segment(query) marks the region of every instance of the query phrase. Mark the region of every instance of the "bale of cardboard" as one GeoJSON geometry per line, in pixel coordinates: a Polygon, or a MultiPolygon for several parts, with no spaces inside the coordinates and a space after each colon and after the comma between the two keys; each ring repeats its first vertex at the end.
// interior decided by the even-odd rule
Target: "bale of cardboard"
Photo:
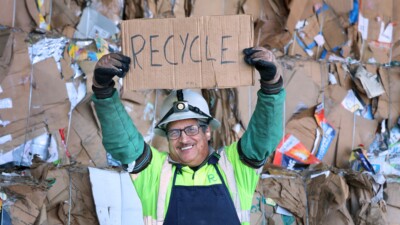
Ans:
{"type": "MultiPolygon", "coordinates": [[[[293,171],[270,165],[264,167],[256,193],[253,198],[252,219],[252,224],[260,224],[271,219],[275,215],[279,214],[284,215],[290,215],[295,218],[296,224],[387,224],[387,212],[383,193],[384,189],[385,180],[382,175],[374,175],[370,173],[366,173],[339,169],[321,164],[315,164],[302,171],[293,171]]],[[[282,217],[272,221],[282,221],[282,217]]]]}
{"type": "MultiPolygon", "coordinates": [[[[268,47],[279,56],[285,56],[281,62],[287,95],[285,119],[286,134],[293,134],[309,151],[322,144],[324,133],[315,117],[316,108],[322,102],[326,120],[336,132],[322,161],[330,166],[344,168],[351,166],[349,160],[354,146],[361,144],[368,146],[382,135],[377,130],[381,121],[387,120],[387,130],[395,126],[400,111],[399,98],[399,69],[394,66],[398,64],[400,31],[396,25],[398,4],[393,0],[340,1],[326,0],[256,1],[216,1],[210,6],[209,1],[160,1],[148,0],[126,1],[124,13],[121,8],[121,2],[95,0],[91,8],[111,21],[119,21],[123,12],[125,19],[142,18],[181,18],[189,16],[193,22],[200,16],[235,14],[251,14],[252,21],[246,15],[246,29],[240,29],[236,20],[225,22],[234,30],[234,34],[213,32],[207,34],[190,36],[189,32],[169,38],[174,33],[141,33],[147,42],[135,48],[136,65],[144,66],[140,58],[146,52],[152,66],[157,68],[161,58],[165,65],[182,64],[182,58],[198,66],[200,54],[208,63],[223,62],[231,68],[228,72],[233,75],[243,70],[233,69],[231,61],[242,58],[240,54],[231,54],[231,42],[238,33],[246,39],[246,44],[268,47]],[[207,47],[211,50],[212,34],[219,38],[218,56],[203,54],[207,47]],[[173,39],[177,44],[188,47],[179,54],[172,54],[173,39]],[[161,37],[165,38],[164,46],[156,46],[161,37]],[[104,11],[106,5],[112,10],[104,11]]],[[[74,58],[65,53],[60,61],[51,58],[32,64],[29,52],[28,32],[55,32],[73,38],[76,24],[84,21],[82,11],[88,7],[85,1],[77,0],[30,1],[4,0],[0,12],[0,99],[6,108],[0,109],[0,135],[2,159],[12,156],[12,149],[18,149],[18,155],[25,156],[35,180],[19,175],[30,172],[24,170],[14,171],[13,178],[7,172],[1,187],[9,193],[8,210],[15,223],[34,224],[62,224],[70,220],[71,224],[98,224],[87,176],[86,165],[101,168],[109,166],[110,161],[101,144],[100,127],[89,100],[91,75],[95,61],[88,61],[93,52],[83,51],[71,38],[68,47],[82,53],[74,58]],[[48,147],[58,152],[58,168],[47,162],[29,162],[36,156],[19,154],[32,147],[36,139],[44,135],[50,141],[48,147]],[[72,81],[78,84],[86,82],[87,96],[71,110],[71,92],[65,92],[65,85],[71,87],[72,81]],[[84,71],[82,78],[75,63],[84,71]],[[28,94],[32,87],[32,97],[28,94]],[[32,210],[26,213],[27,206],[32,210]]],[[[382,187],[370,175],[345,173],[332,167],[314,170],[312,164],[308,174],[278,169],[260,181],[252,223],[259,224],[267,221],[277,224],[302,224],[328,220],[341,224],[380,224],[398,224],[397,217],[396,183],[388,183],[383,198],[387,205],[378,196],[375,187],[382,187]],[[343,208],[345,199],[352,207],[343,208]],[[270,188],[265,196],[264,186],[270,188]],[[279,196],[287,196],[286,201],[279,196]]],[[[201,91],[215,105],[210,105],[213,115],[223,122],[222,133],[215,133],[214,143],[227,143],[237,140],[245,128],[255,104],[255,97],[258,74],[247,73],[246,80],[231,79],[236,83],[227,85],[217,77],[210,79],[211,85],[191,78],[192,66],[187,66],[176,80],[163,88],[195,87],[212,89],[201,91]],[[218,89],[221,87],[236,87],[233,89],[218,89]],[[239,83],[244,86],[236,88],[239,83]]],[[[149,142],[165,151],[165,140],[156,139],[152,133],[152,124],[156,120],[160,102],[168,91],[162,90],[137,92],[128,89],[134,85],[125,83],[126,91],[122,91],[123,102],[134,121],[140,121],[139,128],[149,142]]],[[[96,39],[79,40],[97,45],[96,59],[114,46],[115,41],[96,39]]],[[[190,32],[194,22],[181,26],[190,32]]],[[[98,27],[92,25],[91,30],[99,32],[98,27]]],[[[123,33],[117,33],[112,38],[117,38],[123,33]]],[[[137,36],[133,41],[142,40],[137,36]]],[[[73,88],[76,92],[80,85],[73,88]]]]}

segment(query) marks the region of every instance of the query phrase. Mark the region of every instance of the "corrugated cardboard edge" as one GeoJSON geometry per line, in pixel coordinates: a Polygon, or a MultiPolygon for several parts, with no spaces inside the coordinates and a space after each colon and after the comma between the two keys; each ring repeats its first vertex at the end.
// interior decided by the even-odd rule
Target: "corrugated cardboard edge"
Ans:
{"type": "MultiPolygon", "coordinates": [[[[254,86],[255,81],[255,75],[254,68],[251,69],[251,77],[246,81],[240,73],[242,70],[244,62],[240,62],[239,69],[239,81],[238,85],[220,85],[216,75],[215,74],[213,78],[215,81],[213,85],[204,85],[203,82],[204,78],[202,76],[200,79],[200,84],[194,87],[193,86],[187,87],[182,86],[176,84],[176,76],[173,76],[172,81],[173,85],[172,89],[183,88],[193,88],[197,89],[199,88],[203,89],[224,88],[232,88],[242,86],[254,86]]],[[[237,15],[225,15],[207,16],[203,16],[189,17],[189,18],[198,20],[197,21],[198,30],[200,30],[200,25],[204,25],[205,18],[215,17],[213,18],[221,17],[225,17],[234,16],[238,18],[239,25],[241,25],[249,19],[249,28],[248,41],[247,46],[253,46],[254,38],[254,32],[253,19],[252,15],[246,14],[239,14],[237,15]]],[[[133,91],[144,90],[148,88],[141,88],[136,85],[132,79],[125,78],[123,81],[123,85],[126,90],[135,90],[133,91]]],[[[129,48],[130,44],[128,39],[122,39],[122,52],[130,52],[129,48]]],[[[128,21],[121,21],[121,33],[126,33],[128,29],[128,21]]],[[[165,20],[165,18],[161,19],[156,18],[156,19],[141,18],[136,20],[165,20]]],[[[168,18],[172,20],[176,19],[183,19],[181,18],[168,18]]],[[[241,57],[237,60],[243,60],[241,57]]],[[[162,88],[153,88],[156,89],[164,89],[162,88]]],[[[240,38],[240,34],[238,37],[240,38]]],[[[238,42],[239,45],[239,39],[238,42]]],[[[175,70],[175,68],[172,69],[175,70]]]]}

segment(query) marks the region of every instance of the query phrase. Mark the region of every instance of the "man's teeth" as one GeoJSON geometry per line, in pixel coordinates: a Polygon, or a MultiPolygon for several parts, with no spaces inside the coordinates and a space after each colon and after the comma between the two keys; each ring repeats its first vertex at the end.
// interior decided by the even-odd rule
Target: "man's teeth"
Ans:
{"type": "Polygon", "coordinates": [[[187,147],[182,147],[181,150],[184,151],[192,148],[192,146],[185,146],[187,147]]]}

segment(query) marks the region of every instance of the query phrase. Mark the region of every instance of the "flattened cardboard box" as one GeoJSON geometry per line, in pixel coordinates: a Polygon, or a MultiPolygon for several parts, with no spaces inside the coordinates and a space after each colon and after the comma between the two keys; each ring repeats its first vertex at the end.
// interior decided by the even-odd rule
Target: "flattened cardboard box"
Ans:
{"type": "Polygon", "coordinates": [[[162,89],[205,88],[225,88],[250,85],[254,83],[253,69],[244,63],[242,50],[253,45],[253,24],[251,15],[234,15],[230,16],[214,16],[160,19],[137,19],[122,21],[122,52],[132,59],[129,72],[124,80],[124,85],[127,90],[162,89]]]}

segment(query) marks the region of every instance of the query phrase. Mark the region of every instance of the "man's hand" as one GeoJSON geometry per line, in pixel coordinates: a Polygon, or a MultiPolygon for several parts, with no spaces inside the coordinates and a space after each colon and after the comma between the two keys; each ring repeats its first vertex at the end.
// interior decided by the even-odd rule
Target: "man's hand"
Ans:
{"type": "Polygon", "coordinates": [[[123,78],[126,74],[129,69],[130,62],[130,58],[119,53],[112,53],[102,56],[96,64],[94,72],[93,83],[92,88],[97,98],[104,98],[111,97],[115,83],[113,80],[113,77],[116,76],[123,78]]]}
{"type": "Polygon", "coordinates": [[[267,94],[276,94],[281,90],[283,82],[281,77],[281,73],[278,71],[275,56],[272,52],[262,47],[255,47],[251,48],[247,48],[242,51],[245,55],[244,59],[246,63],[255,67],[259,71],[261,79],[260,82],[262,91],[267,94]]]}
{"type": "Polygon", "coordinates": [[[129,70],[130,58],[119,53],[112,53],[102,56],[96,64],[94,72],[94,77],[93,84],[97,87],[101,88],[108,87],[112,82],[113,77],[116,75],[121,78],[125,76],[126,72],[129,70]]]}

